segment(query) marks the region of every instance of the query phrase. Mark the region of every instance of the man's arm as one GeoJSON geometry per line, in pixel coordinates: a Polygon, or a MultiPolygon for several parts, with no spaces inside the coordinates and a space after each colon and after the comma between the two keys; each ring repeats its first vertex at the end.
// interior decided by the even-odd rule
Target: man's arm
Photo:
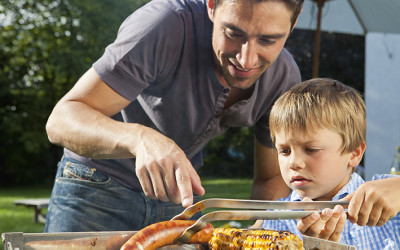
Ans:
{"type": "Polygon", "coordinates": [[[290,191],[289,187],[285,184],[281,176],[279,167],[278,162],[277,154],[275,149],[267,147],[263,145],[254,138],[255,143],[254,144],[254,182],[253,182],[251,198],[261,200],[276,200],[279,198],[285,197],[289,195],[290,191]]]}
{"type": "Polygon", "coordinates": [[[134,125],[124,124],[113,120],[109,117],[117,113],[129,104],[128,100],[119,95],[101,80],[92,68],[82,76],[71,90],[58,102],[50,115],[46,125],[46,130],[50,141],[55,144],[65,147],[78,154],[84,156],[91,158],[121,158],[134,157],[134,150],[129,148],[127,139],[124,135],[130,130],[134,129],[134,125]]]}
{"type": "Polygon", "coordinates": [[[55,144],[63,146],[80,155],[91,158],[136,158],[136,173],[145,193],[149,197],[166,201],[170,200],[175,203],[181,203],[185,206],[192,204],[193,199],[192,188],[195,193],[202,195],[204,191],[201,185],[199,177],[184,153],[173,141],[160,133],[148,127],[139,124],[119,122],[109,118],[128,105],[130,101],[121,96],[104,83],[94,70],[90,69],[81,77],[73,88],[57,103],[50,116],[46,125],[46,130],[50,141],[55,144]]]}

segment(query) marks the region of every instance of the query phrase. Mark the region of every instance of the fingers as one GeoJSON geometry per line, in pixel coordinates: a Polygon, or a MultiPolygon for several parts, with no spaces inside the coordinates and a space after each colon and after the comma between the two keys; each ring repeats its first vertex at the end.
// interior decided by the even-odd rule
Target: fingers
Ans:
{"type": "Polygon", "coordinates": [[[298,228],[301,233],[309,236],[316,237],[333,241],[339,242],[341,233],[343,231],[346,220],[346,216],[344,212],[343,207],[337,206],[333,209],[324,209],[321,213],[315,212],[299,221],[297,225],[298,228]]]}
{"type": "Polygon", "coordinates": [[[177,185],[177,189],[178,187],[180,193],[180,197],[179,197],[182,202],[182,206],[187,207],[193,204],[193,193],[191,181],[188,171],[189,168],[194,168],[190,165],[192,164],[187,160],[188,161],[184,163],[187,165],[177,165],[175,169],[175,176],[177,185]]]}
{"type": "Polygon", "coordinates": [[[201,180],[195,169],[192,167],[187,167],[188,171],[191,182],[192,188],[193,188],[193,192],[198,195],[201,196],[205,194],[205,190],[201,184],[201,180]]]}
{"type": "MultiPolygon", "coordinates": [[[[312,214],[304,218],[298,222],[297,226],[300,232],[309,236],[314,236],[319,233],[322,228],[318,228],[322,226],[319,224],[317,224],[318,220],[320,220],[320,213],[318,212],[313,212],[312,214]]],[[[308,197],[306,197],[301,200],[303,201],[312,201],[312,199],[308,197]]]]}
{"type": "Polygon", "coordinates": [[[391,205],[385,205],[385,201],[383,197],[373,192],[369,192],[365,190],[365,185],[361,185],[355,192],[351,194],[350,199],[348,210],[348,218],[351,223],[355,223],[361,226],[370,226],[381,225],[385,224],[390,217],[387,207],[391,205]]]}
{"type": "Polygon", "coordinates": [[[141,186],[145,195],[150,198],[152,199],[156,199],[156,197],[153,189],[152,182],[149,175],[147,170],[143,168],[138,168],[137,166],[136,170],[136,174],[139,180],[141,186]]]}
{"type": "Polygon", "coordinates": [[[382,211],[381,216],[376,224],[376,226],[381,226],[383,225],[389,220],[393,217],[395,216],[395,214],[391,214],[391,211],[387,210],[389,209],[384,208],[382,211]]]}
{"type": "Polygon", "coordinates": [[[321,224],[317,224],[321,217],[319,212],[313,212],[313,213],[299,221],[297,224],[297,226],[300,232],[303,234],[314,237],[319,234],[319,233],[322,229],[322,228],[321,224]]]}
{"type": "Polygon", "coordinates": [[[172,203],[177,204],[181,203],[181,197],[179,188],[176,177],[176,164],[179,164],[179,160],[175,165],[171,162],[164,163],[165,165],[161,167],[162,180],[161,180],[164,185],[166,192],[167,197],[164,198],[166,199],[158,198],[161,200],[165,202],[167,201],[171,201],[172,203]]]}
{"type": "Polygon", "coordinates": [[[170,201],[176,204],[182,203],[184,207],[193,204],[193,191],[200,194],[204,194],[204,190],[201,185],[200,179],[184,152],[174,141],[152,129],[148,128],[142,131],[138,144],[132,150],[132,154],[136,156],[135,171],[146,196],[164,201],[170,201]]]}
{"type": "Polygon", "coordinates": [[[335,206],[330,217],[329,214],[324,214],[325,210],[321,216],[326,222],[321,232],[319,238],[325,239],[338,242],[340,241],[340,236],[342,231],[343,231],[346,221],[346,215],[344,212],[343,207],[339,206],[335,206]]]}
{"type": "Polygon", "coordinates": [[[370,181],[366,182],[359,186],[355,192],[344,198],[344,200],[351,200],[348,208],[349,221],[352,223],[356,223],[361,226],[381,226],[384,224],[400,211],[400,201],[398,198],[398,192],[395,190],[400,190],[400,178],[389,178],[385,179],[370,181]]]}
{"type": "Polygon", "coordinates": [[[350,202],[348,208],[348,218],[351,223],[357,223],[360,210],[361,206],[362,205],[364,200],[364,196],[362,195],[356,194],[356,192],[345,197],[345,198],[350,197],[350,202]]]}
{"type": "Polygon", "coordinates": [[[169,174],[161,173],[160,169],[162,169],[158,163],[152,162],[153,163],[141,166],[137,166],[136,171],[139,181],[141,185],[146,196],[153,199],[158,199],[165,202],[169,200],[166,189],[171,189],[171,185],[164,185],[164,179],[169,174]]]}
{"type": "Polygon", "coordinates": [[[137,164],[136,168],[136,172],[141,185],[146,196],[153,199],[157,199],[165,202],[170,201],[176,204],[183,203],[181,204],[185,207],[189,206],[193,204],[193,194],[192,185],[194,185],[195,192],[200,195],[204,195],[204,189],[201,185],[200,178],[192,166],[189,160],[186,158],[174,161],[165,159],[158,162],[153,161],[152,163],[144,165],[137,164]]]}

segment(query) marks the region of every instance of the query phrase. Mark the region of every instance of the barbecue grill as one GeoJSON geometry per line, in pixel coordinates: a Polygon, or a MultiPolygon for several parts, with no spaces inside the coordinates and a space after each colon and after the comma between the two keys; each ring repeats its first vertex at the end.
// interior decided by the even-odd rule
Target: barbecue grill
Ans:
{"type": "MultiPolygon", "coordinates": [[[[19,232],[3,233],[2,236],[4,246],[4,250],[49,250],[56,249],[60,250],[64,249],[87,250],[85,249],[100,250],[119,250],[123,243],[112,246],[107,244],[107,240],[113,237],[121,237],[121,239],[126,238],[134,234],[137,231],[110,231],[108,232],[82,232],[60,233],[25,233],[19,232]],[[41,248],[39,244],[35,247],[29,246],[29,243],[36,242],[47,242],[54,242],[54,248],[44,247],[41,248]],[[69,240],[70,244],[74,241],[83,241],[87,243],[86,245],[82,245],[78,248],[71,248],[71,245],[66,245],[69,240]]],[[[304,246],[305,250],[356,250],[356,247],[337,243],[312,237],[304,236],[303,237],[304,246]]],[[[160,250],[184,250],[207,249],[205,246],[196,244],[185,244],[181,245],[173,245],[160,248],[160,250]]]]}

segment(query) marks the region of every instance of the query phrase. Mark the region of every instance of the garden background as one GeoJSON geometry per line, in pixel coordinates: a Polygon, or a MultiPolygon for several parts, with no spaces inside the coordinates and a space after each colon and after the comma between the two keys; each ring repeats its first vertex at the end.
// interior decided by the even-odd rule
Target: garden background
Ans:
{"type": "MultiPolygon", "coordinates": [[[[124,19],[137,8],[149,1],[145,0],[17,0],[0,2],[0,187],[20,186],[32,186],[51,187],[56,169],[56,165],[62,154],[62,148],[49,143],[45,130],[45,123],[52,109],[57,102],[104,51],[105,47],[115,39],[119,26],[124,19]]],[[[322,32],[320,76],[334,78],[354,87],[363,93],[364,89],[364,36],[338,34],[322,32]]],[[[205,149],[205,166],[201,171],[202,175],[232,177],[238,176],[251,178],[253,155],[252,128],[234,128],[211,142],[205,149]]],[[[295,28],[285,47],[292,53],[300,68],[303,80],[311,78],[314,41],[314,32],[295,28]]]]}

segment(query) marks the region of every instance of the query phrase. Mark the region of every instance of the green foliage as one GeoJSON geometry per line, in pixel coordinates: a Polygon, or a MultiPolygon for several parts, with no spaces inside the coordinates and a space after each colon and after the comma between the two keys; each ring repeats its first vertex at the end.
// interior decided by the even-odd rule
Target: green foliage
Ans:
{"type": "Polygon", "coordinates": [[[0,3],[0,74],[0,181],[1,185],[42,182],[52,178],[56,163],[60,156],[62,149],[50,145],[44,130],[47,118],[55,104],[72,86],[77,80],[103,52],[106,46],[114,40],[120,23],[132,12],[147,1],[111,0],[92,1],[86,0],[8,0],[0,3]]]}
{"type": "MultiPolygon", "coordinates": [[[[22,187],[18,188],[4,188],[0,189],[0,234],[8,232],[40,233],[43,232],[44,224],[40,223],[35,223],[33,220],[34,211],[33,208],[28,208],[24,206],[15,206],[14,201],[18,199],[34,198],[38,198],[42,197],[45,198],[50,197],[51,189],[49,188],[27,187],[22,187]]],[[[47,211],[47,209],[42,209],[42,213],[45,214],[47,211]]],[[[4,248],[2,242],[0,242],[0,249],[4,248]]]]}
{"type": "Polygon", "coordinates": [[[204,167],[199,170],[200,175],[213,176],[217,176],[232,177],[236,176],[247,177],[253,177],[253,134],[254,128],[246,128],[231,128],[225,133],[210,142],[204,149],[204,167]]]}

